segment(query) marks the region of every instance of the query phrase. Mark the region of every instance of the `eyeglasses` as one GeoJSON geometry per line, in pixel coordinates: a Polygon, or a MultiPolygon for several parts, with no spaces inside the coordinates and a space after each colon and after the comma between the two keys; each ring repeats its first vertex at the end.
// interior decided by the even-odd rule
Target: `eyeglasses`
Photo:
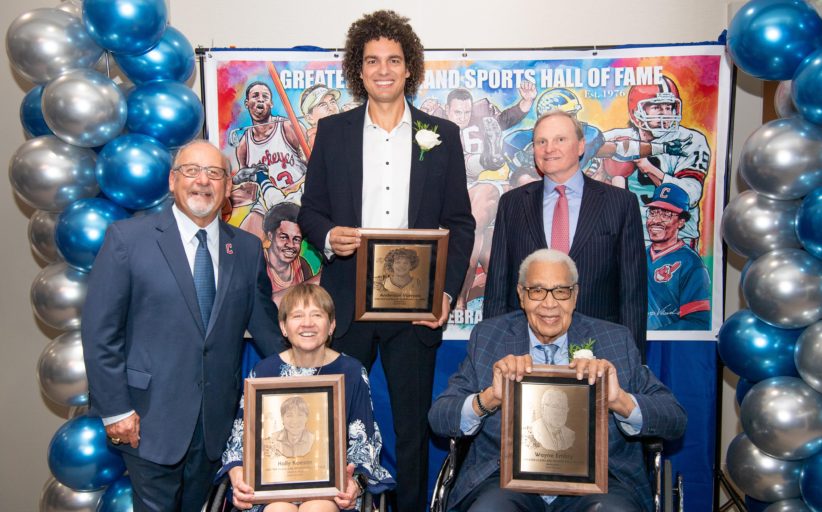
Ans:
{"type": "Polygon", "coordinates": [[[648,218],[657,218],[661,220],[668,221],[672,220],[677,214],[672,211],[661,209],[649,209],[647,214],[648,218]]]}
{"type": "Polygon", "coordinates": [[[549,292],[555,300],[562,301],[570,299],[577,285],[574,284],[569,286],[558,286],[550,289],[539,287],[522,287],[526,292],[529,299],[535,301],[543,301],[547,296],[549,292]]]}
{"type": "Polygon", "coordinates": [[[173,171],[181,173],[184,176],[188,178],[197,178],[204,170],[207,177],[212,180],[219,180],[224,179],[227,175],[226,170],[220,167],[214,166],[202,167],[196,164],[182,164],[172,169],[173,171]]]}

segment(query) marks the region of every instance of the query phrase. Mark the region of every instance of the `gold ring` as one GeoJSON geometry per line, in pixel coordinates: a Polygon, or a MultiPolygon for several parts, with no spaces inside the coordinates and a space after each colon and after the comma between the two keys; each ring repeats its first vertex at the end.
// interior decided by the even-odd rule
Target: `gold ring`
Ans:
{"type": "Polygon", "coordinates": [[[111,437],[110,439],[112,443],[112,444],[117,445],[121,443],[121,442],[120,438],[111,437]]]}

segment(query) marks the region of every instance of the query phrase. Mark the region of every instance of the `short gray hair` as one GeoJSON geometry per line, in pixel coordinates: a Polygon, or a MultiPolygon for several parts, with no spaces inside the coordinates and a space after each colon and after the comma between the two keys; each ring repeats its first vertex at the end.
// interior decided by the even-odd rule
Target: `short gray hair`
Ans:
{"type": "Polygon", "coordinates": [[[584,140],[584,129],[580,120],[576,116],[562,110],[554,109],[555,110],[550,110],[541,115],[536,121],[533,127],[533,133],[535,134],[537,128],[541,122],[550,117],[556,116],[563,117],[570,119],[574,126],[574,130],[578,140],[584,140]]]}
{"type": "Polygon", "coordinates": [[[518,284],[524,287],[528,269],[532,263],[536,262],[557,263],[563,263],[567,268],[575,285],[578,281],[578,271],[575,263],[568,255],[563,252],[553,249],[548,249],[544,248],[536,251],[527,256],[520,265],[519,270],[518,284]]]}
{"type": "Polygon", "coordinates": [[[226,175],[230,177],[231,169],[231,165],[228,157],[215,145],[206,139],[195,139],[176,149],[173,160],[172,169],[177,167],[180,164],[179,159],[184,150],[191,148],[191,147],[200,145],[209,146],[213,148],[219,152],[221,156],[221,163],[226,171],[226,175]]]}

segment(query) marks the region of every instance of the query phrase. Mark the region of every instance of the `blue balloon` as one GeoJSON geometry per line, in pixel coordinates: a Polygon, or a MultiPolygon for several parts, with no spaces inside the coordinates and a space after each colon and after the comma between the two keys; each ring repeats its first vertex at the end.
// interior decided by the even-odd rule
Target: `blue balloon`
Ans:
{"type": "Polygon", "coordinates": [[[718,336],[718,348],[720,356],[727,367],[742,378],[755,382],[777,376],[799,376],[793,358],[795,344],[803,329],[784,329],[772,326],[759,319],[748,309],[743,309],[730,316],[721,327],[718,336]]]}
{"type": "Polygon", "coordinates": [[[157,44],[166,28],[168,16],[165,0],[84,0],[83,5],[83,22],[88,33],[98,45],[112,52],[133,55],[144,53],[157,44]]]}
{"type": "Polygon", "coordinates": [[[60,253],[68,264],[80,270],[88,272],[92,267],[96,255],[102,245],[107,228],[114,222],[129,217],[128,211],[104,198],[91,198],[77,201],[68,206],[59,216],[55,231],[55,242],[60,253]]]}
{"type": "Polygon", "coordinates": [[[34,137],[45,135],[53,135],[52,131],[45,122],[42,111],[41,102],[44,85],[37,85],[28,92],[24,97],[20,107],[20,119],[24,129],[29,136],[34,137]]]}
{"type": "Polygon", "coordinates": [[[83,415],[69,420],[56,431],[49,445],[48,452],[48,463],[50,471],[59,482],[77,491],[94,491],[102,488],[118,479],[125,472],[125,465],[121,456],[117,451],[107,446],[106,433],[101,419],[83,415]]]}
{"type": "Polygon", "coordinates": [[[816,257],[822,259],[822,187],[814,190],[804,198],[797,212],[796,221],[796,227],[797,235],[805,250],[816,257]]]}
{"type": "Polygon", "coordinates": [[[127,100],[128,108],[127,127],[131,133],[138,133],[150,136],[170,148],[178,147],[194,139],[202,130],[204,111],[201,101],[188,86],[176,81],[153,81],[138,86],[132,91],[127,100]]]}
{"type": "Polygon", "coordinates": [[[137,134],[127,134],[116,138],[105,146],[98,156],[96,164],[96,176],[101,189],[107,197],[119,205],[134,210],[149,208],[161,202],[168,194],[168,177],[172,162],[172,158],[168,150],[158,141],[145,135],[137,134]]]}
{"type": "Polygon", "coordinates": [[[115,54],[114,58],[120,68],[129,79],[137,85],[154,80],[173,80],[184,82],[188,80],[193,73],[195,65],[194,49],[186,37],[174,27],[168,26],[158,44],[146,52],[138,55],[131,55],[115,54]]]}
{"type": "Polygon", "coordinates": [[[162,213],[170,209],[174,203],[174,197],[169,194],[166,198],[154,206],[150,208],[139,210],[133,211],[133,216],[137,217],[147,215],[152,215],[162,213]]]}
{"type": "Polygon", "coordinates": [[[740,9],[731,21],[727,35],[727,46],[734,62],[737,66],[752,76],[766,80],[787,80],[792,79],[797,68],[807,56],[822,46],[822,21],[814,8],[803,0],[751,0],[740,9]]]}
{"type": "Polygon", "coordinates": [[[737,404],[741,407],[742,402],[745,396],[756,383],[744,378],[739,378],[736,389],[735,396],[737,404]]]}
{"type": "Polygon", "coordinates": [[[822,49],[809,55],[800,65],[796,71],[791,84],[791,96],[798,112],[806,120],[816,124],[822,124],[822,100],[817,93],[822,85],[822,49]]]}
{"type": "Polygon", "coordinates": [[[821,452],[805,460],[800,478],[800,485],[801,495],[806,504],[815,511],[822,511],[822,452],[821,452]]]}
{"type": "Polygon", "coordinates": [[[97,512],[132,512],[133,508],[133,491],[130,479],[127,475],[124,475],[108,487],[101,498],[97,508],[97,512]]]}

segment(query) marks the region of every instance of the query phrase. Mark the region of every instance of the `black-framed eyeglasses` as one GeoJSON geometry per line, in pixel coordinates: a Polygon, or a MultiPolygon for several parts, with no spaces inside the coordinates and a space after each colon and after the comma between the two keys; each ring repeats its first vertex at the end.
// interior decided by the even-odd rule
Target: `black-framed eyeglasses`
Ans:
{"type": "Polygon", "coordinates": [[[573,292],[577,285],[574,284],[569,286],[558,286],[550,289],[541,287],[522,287],[526,292],[529,299],[535,301],[543,301],[547,296],[549,292],[555,300],[562,301],[570,299],[572,296],[573,292]]]}
{"type": "Polygon", "coordinates": [[[204,171],[209,179],[214,180],[219,180],[224,179],[227,175],[226,170],[221,167],[213,166],[202,167],[196,164],[181,164],[171,170],[179,173],[188,178],[196,178],[204,171]]]}

